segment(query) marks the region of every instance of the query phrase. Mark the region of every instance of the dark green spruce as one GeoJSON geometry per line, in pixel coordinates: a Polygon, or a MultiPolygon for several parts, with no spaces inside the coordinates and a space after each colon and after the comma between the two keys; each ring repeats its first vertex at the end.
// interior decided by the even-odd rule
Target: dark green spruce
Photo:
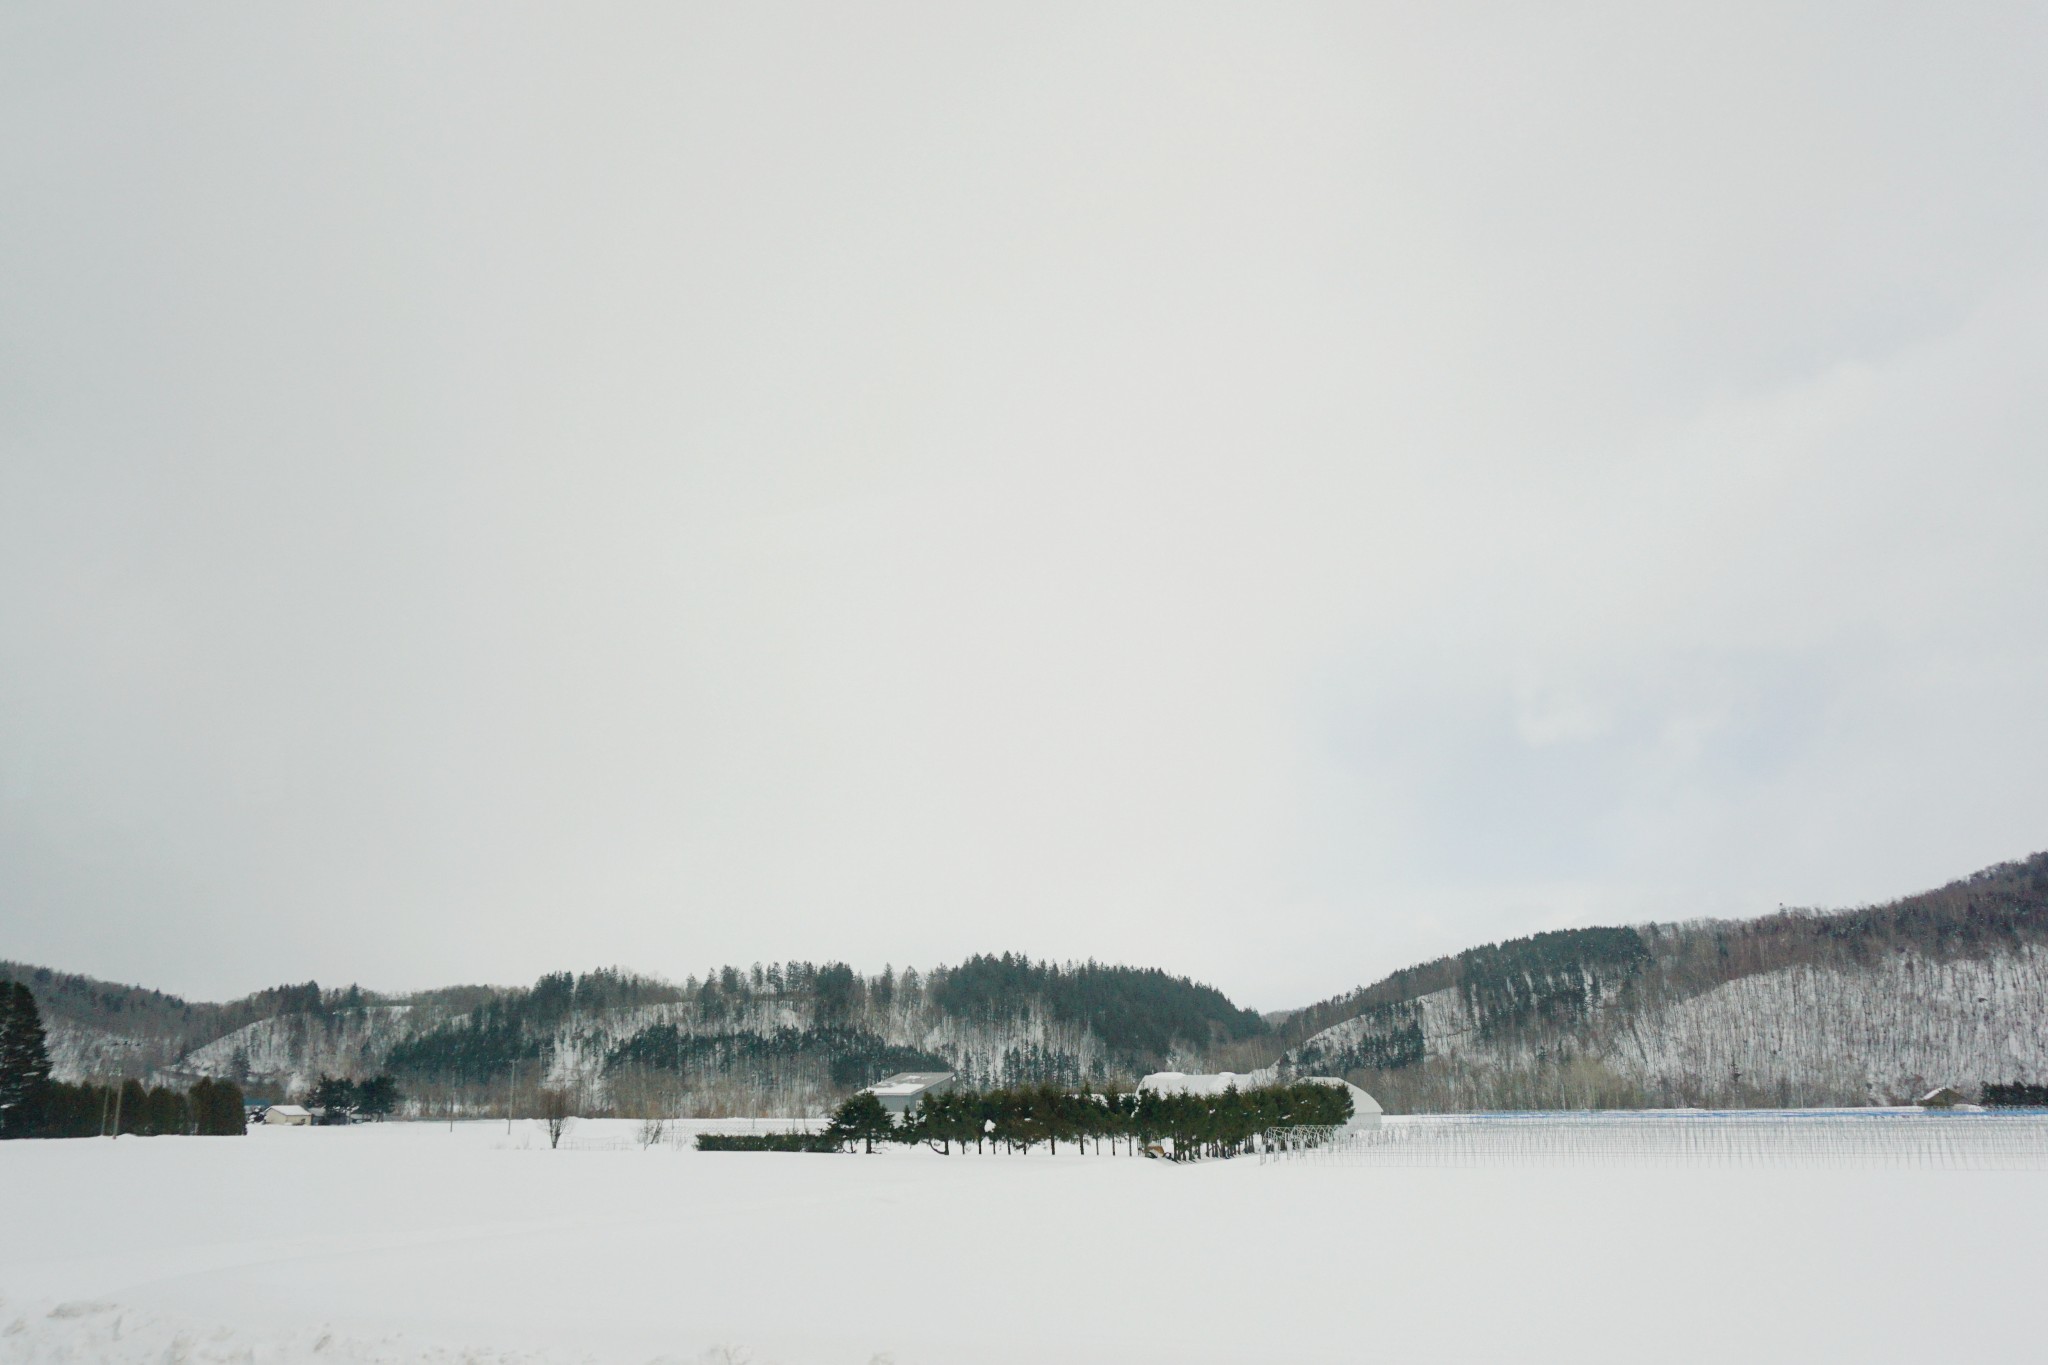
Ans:
{"type": "Polygon", "coordinates": [[[1043,1084],[978,1092],[958,1091],[925,1096],[918,1108],[898,1122],[866,1091],[844,1102],[818,1134],[730,1135],[702,1133],[695,1144],[703,1151],[830,1152],[855,1148],[872,1153],[877,1142],[922,1143],[945,1155],[966,1152],[1026,1155],[1041,1147],[1056,1155],[1062,1142],[1088,1153],[1164,1155],[1178,1161],[1239,1156],[1279,1129],[1340,1127],[1353,1117],[1350,1091],[1310,1081],[1207,1095],[1160,1094],[1152,1091],[1098,1093],[1043,1084]]]}

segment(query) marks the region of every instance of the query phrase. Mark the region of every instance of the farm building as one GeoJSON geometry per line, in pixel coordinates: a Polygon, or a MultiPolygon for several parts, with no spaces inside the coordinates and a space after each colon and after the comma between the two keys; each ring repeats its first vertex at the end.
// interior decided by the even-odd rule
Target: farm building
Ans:
{"type": "MultiPolygon", "coordinates": [[[[1270,1074],[1160,1072],[1145,1076],[1139,1083],[1139,1089],[1164,1094],[1216,1095],[1232,1089],[1244,1091],[1275,1083],[1270,1074]]],[[[1370,1094],[1344,1080],[1334,1077],[1299,1077],[1302,1082],[1343,1088],[1352,1095],[1353,1117],[1346,1126],[1349,1132],[1379,1127],[1384,1110],[1370,1094]]]]}
{"type": "Polygon", "coordinates": [[[312,1114],[302,1106],[290,1104],[275,1104],[268,1107],[264,1114],[263,1123],[270,1125],[295,1126],[309,1126],[312,1122],[312,1114]]]}
{"type": "Polygon", "coordinates": [[[947,1072],[927,1073],[914,1072],[892,1075],[866,1088],[868,1092],[874,1094],[885,1109],[893,1113],[906,1113],[915,1108],[924,1095],[943,1093],[953,1088],[954,1074],[947,1072]]]}
{"type": "Polygon", "coordinates": [[[1353,1117],[1346,1126],[1347,1131],[1361,1131],[1380,1127],[1384,1110],[1373,1096],[1354,1085],[1337,1077],[1304,1077],[1300,1080],[1311,1083],[1343,1088],[1350,1093],[1353,1103],[1353,1117]]]}

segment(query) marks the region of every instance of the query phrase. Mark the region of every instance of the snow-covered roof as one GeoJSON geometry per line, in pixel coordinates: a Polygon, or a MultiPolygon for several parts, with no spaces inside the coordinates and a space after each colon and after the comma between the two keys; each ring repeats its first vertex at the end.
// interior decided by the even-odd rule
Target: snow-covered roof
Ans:
{"type": "Polygon", "coordinates": [[[1139,1089],[1164,1094],[1220,1095],[1230,1090],[1246,1091],[1273,1083],[1270,1073],[1235,1073],[1227,1072],[1203,1074],[1169,1071],[1148,1074],[1139,1081],[1139,1089]]]}
{"type": "Polygon", "coordinates": [[[266,1106],[267,1112],[289,1117],[301,1116],[310,1117],[310,1111],[302,1106],[291,1104],[275,1104],[266,1106]]]}
{"type": "Polygon", "coordinates": [[[867,1087],[868,1091],[880,1097],[915,1096],[953,1079],[953,1072],[931,1072],[927,1073],[898,1073],[867,1087]]]}

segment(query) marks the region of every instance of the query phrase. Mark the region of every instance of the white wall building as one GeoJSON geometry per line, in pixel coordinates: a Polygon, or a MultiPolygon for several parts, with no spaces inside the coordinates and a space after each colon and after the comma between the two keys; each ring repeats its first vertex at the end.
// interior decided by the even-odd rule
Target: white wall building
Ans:
{"type": "Polygon", "coordinates": [[[955,1079],[952,1072],[932,1073],[900,1073],[886,1078],[865,1089],[876,1096],[886,1110],[899,1114],[906,1113],[915,1108],[924,1095],[942,1093],[951,1089],[955,1079]]]}

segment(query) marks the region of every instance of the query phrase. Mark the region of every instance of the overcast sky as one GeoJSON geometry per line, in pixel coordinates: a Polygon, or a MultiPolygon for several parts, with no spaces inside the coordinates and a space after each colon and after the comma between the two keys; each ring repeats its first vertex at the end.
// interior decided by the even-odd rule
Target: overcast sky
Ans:
{"type": "Polygon", "coordinates": [[[1302,1003],[1474,942],[1567,925],[1865,903],[2048,845],[2048,9],[2020,6],[687,5],[406,5],[11,5],[0,11],[0,955],[217,998],[291,978],[403,988],[617,963],[677,977],[729,960],[846,958],[867,971],[1005,949],[1167,966],[1265,1009],[1302,1003]]]}

